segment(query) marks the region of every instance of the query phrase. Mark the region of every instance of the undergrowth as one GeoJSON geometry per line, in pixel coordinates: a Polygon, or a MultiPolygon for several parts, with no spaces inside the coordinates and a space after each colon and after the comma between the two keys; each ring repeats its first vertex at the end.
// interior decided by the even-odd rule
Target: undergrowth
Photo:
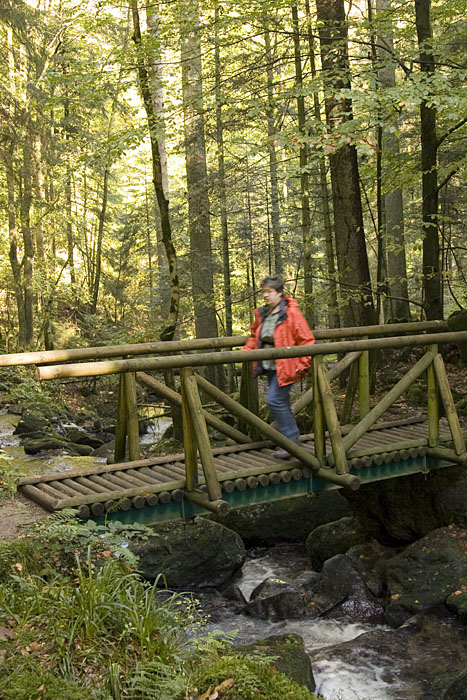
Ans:
{"type": "Polygon", "coordinates": [[[243,656],[230,649],[234,637],[204,630],[206,621],[192,595],[167,591],[162,576],[150,585],[138,575],[136,560],[127,547],[127,541],[136,530],[139,540],[155,532],[143,526],[133,527],[112,522],[105,525],[80,522],[72,511],[53,516],[16,541],[0,544],[0,697],[5,700],[185,700],[212,696],[224,700],[285,700],[313,700],[310,693],[269,667],[271,662],[257,655],[243,656]]]}

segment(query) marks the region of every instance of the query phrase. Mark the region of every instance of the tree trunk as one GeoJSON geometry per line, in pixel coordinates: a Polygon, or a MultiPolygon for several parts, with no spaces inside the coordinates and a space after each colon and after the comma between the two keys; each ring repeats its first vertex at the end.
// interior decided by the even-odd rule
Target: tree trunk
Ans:
{"type": "Polygon", "coordinates": [[[161,340],[172,340],[174,336],[179,313],[180,291],[176,253],[173,243],[169,212],[169,203],[164,191],[163,180],[163,173],[158,138],[158,117],[154,110],[154,104],[150,87],[148,72],[146,67],[142,50],[142,39],[137,0],[131,0],[131,6],[134,32],[133,36],[138,52],[138,71],[139,85],[143,100],[148,122],[151,146],[153,177],[153,182],[159,209],[161,224],[162,238],[168,262],[170,278],[170,302],[167,323],[161,334],[161,340]]]}
{"type": "Polygon", "coordinates": [[[295,74],[295,83],[297,94],[298,127],[300,136],[299,153],[301,204],[301,223],[303,247],[304,289],[305,302],[304,307],[304,315],[310,327],[315,327],[315,320],[313,286],[312,246],[309,194],[308,153],[308,148],[306,124],[305,102],[303,91],[302,62],[300,44],[300,32],[297,5],[293,4],[292,9],[295,74]]]}
{"type": "MultiPolygon", "coordinates": [[[[364,231],[356,147],[349,143],[339,146],[334,146],[329,138],[328,150],[330,163],[334,213],[334,218],[341,301],[344,305],[344,320],[346,325],[372,325],[375,321],[375,316],[364,231]]],[[[317,12],[325,93],[326,117],[331,136],[346,121],[351,119],[352,105],[349,99],[341,97],[340,91],[350,88],[350,73],[347,49],[347,31],[343,0],[317,0],[317,12]]]]}
{"type": "Polygon", "coordinates": [[[30,213],[31,215],[32,193],[31,160],[32,156],[31,147],[31,131],[28,124],[26,136],[23,146],[23,157],[20,198],[20,215],[24,254],[22,263],[23,271],[23,295],[24,305],[25,339],[25,348],[31,347],[33,341],[34,325],[34,313],[33,268],[35,248],[31,228],[30,213]]]}
{"type": "MultiPolygon", "coordinates": [[[[322,213],[325,236],[326,261],[328,273],[330,279],[329,288],[328,319],[328,324],[330,328],[336,328],[340,326],[339,315],[339,310],[336,279],[335,254],[335,249],[331,219],[328,187],[325,158],[319,157],[318,175],[319,187],[321,198],[322,213]]],[[[305,0],[305,8],[307,20],[307,32],[311,72],[314,80],[316,77],[316,72],[315,49],[312,29],[311,26],[311,16],[309,0],[305,0]]],[[[313,96],[313,110],[314,116],[317,122],[322,122],[321,110],[318,92],[314,89],[313,96]]]]}
{"type": "MultiPolygon", "coordinates": [[[[184,15],[180,25],[185,148],[190,246],[191,273],[195,318],[196,338],[217,337],[218,333],[215,305],[213,275],[213,260],[211,243],[210,212],[206,155],[200,33],[199,9],[198,0],[189,0],[184,6],[184,15]]],[[[215,368],[207,368],[206,378],[217,385],[222,382],[221,375],[215,368]]]]}
{"type": "MultiPolygon", "coordinates": [[[[422,102],[420,108],[421,132],[422,188],[423,252],[423,279],[424,305],[427,320],[443,319],[440,271],[440,249],[438,231],[437,139],[436,132],[436,108],[429,105],[429,100],[425,98],[422,102]]],[[[435,72],[435,60],[431,43],[432,37],[430,14],[430,0],[415,0],[416,22],[420,61],[420,70],[425,74],[427,83],[435,72]]]]}
{"type": "MultiPolygon", "coordinates": [[[[215,5],[215,44],[214,48],[215,54],[215,90],[216,112],[216,135],[218,162],[218,180],[220,216],[221,220],[222,256],[224,287],[225,325],[225,332],[227,336],[233,336],[233,321],[231,287],[229,238],[227,214],[227,203],[225,177],[224,138],[224,128],[222,112],[222,106],[223,98],[221,90],[221,59],[218,30],[219,16],[219,6],[216,0],[215,5]]],[[[227,367],[229,389],[230,393],[235,390],[235,369],[233,365],[227,367]]]]}
{"type": "MultiPolygon", "coordinates": [[[[392,187],[390,182],[385,183],[385,193],[383,197],[383,223],[386,246],[390,318],[400,320],[410,320],[410,313],[408,295],[406,256],[404,233],[404,214],[402,188],[396,183],[392,187]]],[[[390,60],[393,52],[393,39],[392,32],[389,27],[384,35],[380,34],[377,39],[377,53],[383,64],[379,71],[379,80],[383,89],[394,88],[396,84],[395,69],[390,60]]],[[[401,168],[399,138],[397,134],[383,127],[383,141],[382,145],[383,165],[385,157],[391,158],[391,166],[396,178],[401,168]]],[[[376,9],[378,14],[389,13],[391,9],[391,0],[376,0],[376,9]]],[[[390,123],[398,124],[398,117],[395,113],[390,123]]]]}
{"type": "Polygon", "coordinates": [[[274,91],[273,60],[271,48],[271,41],[269,27],[269,21],[265,13],[263,17],[265,32],[264,31],[267,84],[267,107],[266,112],[268,136],[269,172],[271,195],[271,223],[273,242],[275,273],[282,274],[283,270],[283,263],[281,246],[280,214],[276,148],[275,144],[276,130],[274,120],[274,91]]]}

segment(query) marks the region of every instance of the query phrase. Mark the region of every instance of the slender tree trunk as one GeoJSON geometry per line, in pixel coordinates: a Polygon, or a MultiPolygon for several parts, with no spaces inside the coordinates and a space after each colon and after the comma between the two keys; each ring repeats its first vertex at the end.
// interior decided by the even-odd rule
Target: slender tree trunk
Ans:
{"type": "Polygon", "coordinates": [[[268,16],[264,13],[263,18],[265,31],[264,32],[267,85],[267,104],[266,113],[268,136],[269,170],[271,201],[271,223],[273,242],[275,273],[282,274],[283,270],[283,263],[281,247],[280,210],[276,147],[275,143],[276,137],[274,101],[274,89],[273,56],[271,48],[271,41],[268,16]]]}
{"type": "Polygon", "coordinates": [[[16,304],[18,319],[18,343],[20,348],[24,349],[26,345],[26,327],[24,307],[24,301],[22,281],[22,268],[21,263],[18,257],[18,241],[16,221],[15,186],[14,159],[14,146],[12,145],[6,150],[5,166],[7,182],[9,246],[9,258],[13,276],[15,300],[16,304]]]}
{"type": "MultiPolygon", "coordinates": [[[[227,336],[233,336],[233,321],[230,268],[230,256],[228,222],[227,215],[227,203],[225,173],[224,138],[224,128],[222,112],[221,70],[222,70],[218,29],[219,17],[219,6],[216,0],[214,21],[215,27],[215,89],[216,111],[216,134],[218,165],[219,204],[221,221],[222,257],[224,287],[225,331],[227,336]]],[[[228,374],[229,391],[235,391],[235,377],[234,366],[228,365],[228,374]]]]}
{"type": "MultiPolygon", "coordinates": [[[[340,298],[344,305],[344,317],[346,325],[370,325],[375,322],[375,317],[363,224],[357,155],[355,146],[351,144],[333,146],[331,139],[328,148],[331,172],[337,252],[340,287],[340,298]]],[[[350,72],[347,51],[347,28],[343,0],[318,0],[317,7],[322,64],[324,76],[326,117],[330,134],[351,118],[352,107],[350,99],[341,97],[341,90],[350,88],[350,72]]]]}
{"type": "Polygon", "coordinates": [[[101,275],[102,261],[102,253],[105,221],[108,199],[108,186],[110,171],[110,166],[108,162],[109,158],[107,157],[104,171],[102,197],[101,205],[99,213],[98,231],[95,256],[95,271],[93,283],[93,292],[90,313],[96,314],[99,292],[101,275]]]}
{"type": "Polygon", "coordinates": [[[301,223],[303,247],[304,291],[305,298],[304,309],[304,315],[310,327],[315,327],[315,308],[313,290],[312,244],[309,196],[308,149],[306,123],[305,100],[303,93],[302,61],[300,43],[300,31],[297,5],[293,4],[292,9],[295,73],[295,83],[297,94],[298,127],[300,135],[299,152],[301,202],[301,223]]]}
{"type": "Polygon", "coordinates": [[[23,271],[23,288],[24,310],[25,332],[25,344],[26,348],[31,347],[33,341],[34,325],[34,303],[33,280],[33,269],[35,248],[31,228],[32,181],[31,170],[31,161],[32,157],[31,148],[31,132],[29,124],[23,146],[23,156],[22,175],[21,179],[22,185],[20,195],[20,210],[21,230],[23,242],[24,254],[22,263],[23,271]]]}
{"type": "Polygon", "coordinates": [[[174,337],[179,310],[180,290],[176,252],[173,242],[169,212],[169,202],[164,191],[162,166],[158,138],[158,120],[157,115],[154,111],[154,105],[151,92],[148,73],[144,60],[142,49],[142,39],[137,0],[131,0],[131,6],[134,32],[133,36],[138,52],[138,71],[139,85],[143,100],[148,121],[151,146],[153,177],[153,181],[160,214],[162,237],[169,267],[171,295],[167,323],[161,334],[161,340],[170,340],[174,337]]]}
{"type": "MultiPolygon", "coordinates": [[[[387,254],[387,266],[390,315],[392,319],[410,320],[410,313],[408,295],[406,256],[404,233],[404,214],[402,189],[397,182],[397,177],[401,170],[399,137],[396,133],[383,127],[382,144],[383,166],[385,157],[391,159],[391,168],[394,174],[395,181],[393,185],[388,177],[382,176],[385,181],[385,194],[383,194],[383,223],[387,254]]],[[[393,52],[393,39],[392,32],[386,19],[387,31],[377,37],[377,54],[382,64],[378,75],[380,83],[383,89],[394,88],[396,84],[395,69],[390,60],[393,52]]],[[[391,9],[391,0],[376,0],[376,9],[378,14],[388,14],[391,9]]],[[[392,123],[398,124],[398,115],[394,113],[392,123]]]]}
{"type": "MultiPolygon", "coordinates": [[[[436,114],[436,108],[430,105],[429,99],[423,99],[420,108],[421,132],[422,189],[423,249],[423,280],[424,304],[427,320],[443,319],[440,268],[440,250],[438,230],[438,196],[436,114]]],[[[432,47],[432,35],[430,13],[430,0],[415,0],[416,23],[420,60],[420,69],[425,75],[428,82],[435,72],[435,60],[432,47]]]]}
{"type": "MultiPolygon", "coordinates": [[[[213,257],[211,244],[210,211],[205,136],[199,11],[198,0],[189,0],[183,5],[184,17],[180,24],[185,147],[190,245],[191,272],[195,317],[196,338],[218,336],[214,291],[213,257]]],[[[213,366],[205,369],[206,377],[219,386],[224,383],[222,366],[213,366]]]]}
{"type": "MultiPolygon", "coordinates": [[[[338,300],[336,279],[335,248],[331,218],[325,156],[319,157],[318,173],[319,189],[321,197],[322,214],[325,238],[326,261],[328,273],[330,279],[329,288],[328,319],[328,324],[330,328],[336,328],[340,326],[338,300]]],[[[305,8],[307,20],[307,32],[311,72],[313,79],[316,79],[317,72],[316,70],[315,49],[311,23],[311,16],[309,0],[305,0],[305,8]]],[[[318,93],[315,89],[313,95],[313,110],[314,116],[317,122],[322,122],[320,103],[318,93]]]]}

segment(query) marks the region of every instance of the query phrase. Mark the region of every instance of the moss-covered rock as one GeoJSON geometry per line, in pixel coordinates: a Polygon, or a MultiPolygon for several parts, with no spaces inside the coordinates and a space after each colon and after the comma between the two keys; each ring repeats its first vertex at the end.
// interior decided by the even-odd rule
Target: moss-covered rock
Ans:
{"type": "Polygon", "coordinates": [[[305,687],[311,692],[315,691],[316,686],[313,675],[310,657],[306,654],[303,638],[296,634],[287,634],[283,635],[274,635],[258,640],[255,644],[244,646],[234,648],[242,653],[250,654],[253,651],[259,651],[263,655],[271,657],[271,666],[291,679],[297,684],[305,687]]]}
{"type": "Polygon", "coordinates": [[[154,527],[155,535],[147,540],[134,539],[130,541],[130,548],[139,558],[139,568],[143,576],[149,580],[154,580],[162,573],[169,588],[193,590],[206,587],[218,586],[228,581],[243,564],[246,554],[244,545],[238,534],[220,524],[204,518],[198,518],[193,523],[175,522],[165,523],[154,527]]]}
{"type": "Polygon", "coordinates": [[[335,521],[321,525],[314,529],[308,536],[306,542],[306,547],[313,569],[320,571],[326,560],[338,554],[344,554],[352,547],[359,544],[362,544],[368,540],[368,536],[361,526],[358,520],[352,516],[348,516],[335,521]]]}
{"type": "Polygon", "coordinates": [[[387,575],[389,603],[386,609],[386,619],[392,626],[398,626],[414,614],[425,613],[447,612],[446,601],[456,591],[461,589],[467,579],[467,531],[453,526],[446,528],[440,528],[409,546],[400,554],[390,560],[387,566],[387,575]]]}

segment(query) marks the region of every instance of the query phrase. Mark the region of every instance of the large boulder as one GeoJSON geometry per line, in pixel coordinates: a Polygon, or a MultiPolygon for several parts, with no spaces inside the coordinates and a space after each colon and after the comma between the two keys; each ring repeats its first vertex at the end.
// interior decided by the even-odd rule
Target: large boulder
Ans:
{"type": "Polygon", "coordinates": [[[23,412],[17,426],[14,431],[14,435],[19,435],[26,438],[40,438],[50,433],[51,429],[50,421],[38,413],[26,409],[23,412]]]}
{"type": "Polygon", "coordinates": [[[228,581],[242,566],[246,555],[244,544],[238,534],[219,524],[204,518],[197,518],[193,523],[171,522],[154,527],[155,534],[146,540],[132,539],[129,546],[139,559],[139,570],[145,579],[154,580],[162,573],[168,588],[191,590],[222,585],[228,581]]]}
{"type": "Polygon", "coordinates": [[[345,553],[362,577],[366,585],[373,594],[377,597],[382,597],[387,586],[387,578],[386,569],[388,560],[400,552],[402,548],[395,548],[385,547],[375,540],[371,539],[364,543],[355,545],[345,553]]]}
{"type": "Polygon", "coordinates": [[[243,609],[245,613],[257,618],[275,621],[290,619],[301,619],[305,617],[315,618],[321,613],[313,602],[304,585],[291,580],[285,580],[274,578],[268,578],[256,587],[252,593],[249,601],[243,609]]]}
{"type": "MultiPolygon", "coordinates": [[[[279,541],[299,542],[305,540],[308,534],[318,526],[351,514],[351,510],[348,503],[338,490],[333,490],[317,494],[313,494],[240,508],[231,511],[227,517],[222,519],[222,523],[239,534],[247,544],[267,544],[279,541]]],[[[210,516],[213,520],[216,516],[210,516]]]]}
{"type": "Polygon", "coordinates": [[[347,516],[333,522],[323,524],[314,529],[308,536],[306,540],[306,547],[311,563],[313,569],[319,571],[326,560],[338,554],[345,554],[351,547],[366,542],[368,537],[357,519],[353,516],[347,516]]]}
{"type": "Polygon", "coordinates": [[[384,545],[394,546],[412,542],[443,526],[454,524],[467,529],[467,470],[462,467],[448,467],[433,471],[426,475],[419,474],[367,484],[354,492],[346,491],[345,496],[365,530],[384,545]]]}
{"type": "Polygon", "coordinates": [[[389,601],[386,611],[386,620],[393,626],[398,626],[414,614],[422,612],[428,613],[447,612],[446,601],[451,595],[464,586],[467,579],[467,531],[453,526],[436,530],[409,546],[401,553],[390,560],[387,565],[387,578],[389,601]]]}
{"type": "Polygon", "coordinates": [[[347,556],[343,554],[338,554],[325,562],[319,579],[312,592],[313,604],[317,607],[321,614],[331,618],[338,618],[345,617],[356,622],[380,623],[384,621],[384,613],[382,605],[369,590],[360,574],[347,556]]]}

